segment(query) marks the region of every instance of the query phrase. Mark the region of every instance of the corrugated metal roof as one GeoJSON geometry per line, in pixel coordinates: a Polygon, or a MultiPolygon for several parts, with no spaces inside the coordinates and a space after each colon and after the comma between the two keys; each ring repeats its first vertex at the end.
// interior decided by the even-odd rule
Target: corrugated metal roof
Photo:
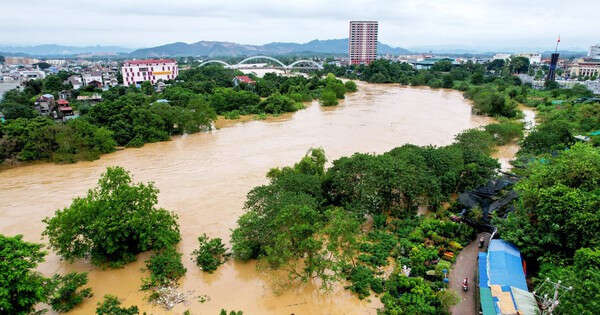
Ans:
{"type": "Polygon", "coordinates": [[[478,257],[478,261],[479,273],[478,271],[479,277],[479,287],[482,288],[489,288],[488,282],[487,271],[486,262],[487,264],[487,253],[483,252],[479,252],[478,257]]]}
{"type": "Polygon", "coordinates": [[[513,298],[518,310],[520,315],[539,315],[539,309],[534,295],[526,290],[522,290],[518,288],[512,287],[511,290],[513,298]]]}
{"type": "Polygon", "coordinates": [[[485,288],[481,287],[480,290],[481,309],[483,315],[497,315],[496,309],[494,305],[493,297],[492,297],[490,288],[485,288]]]}
{"type": "Polygon", "coordinates": [[[487,264],[489,279],[487,284],[498,284],[496,285],[515,287],[526,291],[528,290],[521,259],[520,253],[515,246],[503,240],[495,239],[497,240],[491,240],[488,250],[488,266],[487,264]]]}

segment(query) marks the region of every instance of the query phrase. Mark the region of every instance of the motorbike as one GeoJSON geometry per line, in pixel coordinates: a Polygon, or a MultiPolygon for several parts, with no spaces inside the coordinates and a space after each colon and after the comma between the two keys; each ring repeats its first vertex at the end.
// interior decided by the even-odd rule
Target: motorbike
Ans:
{"type": "Polygon", "coordinates": [[[462,284],[463,290],[465,292],[469,291],[468,290],[468,279],[469,278],[465,277],[462,284]]]}

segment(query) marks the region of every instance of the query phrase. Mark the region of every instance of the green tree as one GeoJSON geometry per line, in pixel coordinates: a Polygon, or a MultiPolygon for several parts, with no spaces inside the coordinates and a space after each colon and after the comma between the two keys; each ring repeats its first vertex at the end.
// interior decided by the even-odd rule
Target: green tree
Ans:
{"type": "Polygon", "coordinates": [[[511,73],[527,73],[529,68],[530,62],[528,58],[524,57],[517,56],[515,57],[511,57],[509,61],[509,65],[511,73]]]}
{"type": "Polygon", "coordinates": [[[553,120],[555,121],[544,122],[535,128],[526,136],[521,145],[521,151],[527,153],[535,154],[536,155],[544,153],[549,153],[567,148],[574,143],[574,139],[571,133],[571,124],[565,120],[553,120]]]}
{"type": "Polygon", "coordinates": [[[104,301],[98,303],[98,307],[96,309],[96,315],[135,315],[139,314],[138,306],[132,306],[128,308],[121,307],[121,303],[116,296],[110,295],[104,295],[104,301]]]}
{"type": "Polygon", "coordinates": [[[338,104],[338,102],[335,91],[334,91],[330,89],[324,89],[321,93],[320,99],[321,105],[326,106],[334,106],[338,104]]]}
{"type": "Polygon", "coordinates": [[[0,234],[0,313],[7,314],[30,314],[34,309],[34,307],[37,303],[46,301],[48,280],[36,271],[38,264],[44,261],[45,252],[41,250],[42,244],[29,243],[22,240],[22,236],[8,237],[0,234]]]}
{"type": "MultiPolygon", "coordinates": [[[[555,311],[561,314],[578,314],[591,315],[596,313],[599,307],[600,295],[600,249],[582,248],[576,251],[573,264],[564,266],[549,264],[543,264],[540,269],[538,279],[536,279],[536,285],[548,278],[552,281],[561,281],[561,284],[567,287],[572,287],[572,290],[562,291],[559,304],[555,311]]],[[[553,294],[553,287],[546,287],[546,291],[538,292],[542,294],[553,294]]]]}
{"type": "Polygon", "coordinates": [[[351,80],[344,82],[345,89],[349,92],[354,92],[358,90],[356,83],[353,81],[349,81],[351,80]]]}
{"type": "Polygon", "coordinates": [[[227,257],[226,252],[227,250],[224,246],[220,238],[209,239],[209,237],[205,234],[204,234],[198,238],[199,244],[199,248],[194,250],[192,253],[193,258],[198,266],[200,266],[203,271],[211,273],[217,269],[221,264],[225,263],[227,257]]]}
{"type": "Polygon", "coordinates": [[[173,213],[161,208],[156,208],[158,191],[152,183],[146,184],[132,184],[131,174],[121,167],[109,167],[99,180],[97,187],[88,191],[87,196],[75,198],[70,206],[62,210],[57,210],[53,218],[46,218],[42,221],[47,225],[43,233],[49,240],[50,246],[60,255],[64,258],[70,260],[77,258],[91,258],[95,264],[103,264],[107,263],[112,266],[117,266],[135,260],[135,255],[141,252],[149,250],[159,250],[177,243],[180,239],[177,216],[173,213]]]}
{"type": "Polygon", "coordinates": [[[435,62],[431,68],[433,71],[437,71],[448,72],[451,70],[452,66],[452,61],[448,59],[445,59],[435,62]]]}
{"type": "Polygon", "coordinates": [[[592,247],[600,244],[600,239],[596,232],[600,227],[600,217],[597,210],[600,206],[600,194],[598,190],[598,184],[600,180],[600,153],[597,148],[582,144],[576,144],[567,151],[563,151],[556,157],[544,162],[535,163],[531,169],[528,177],[521,180],[516,186],[520,199],[517,209],[509,214],[506,220],[498,220],[499,230],[503,238],[517,245],[525,256],[532,261],[551,261],[556,262],[573,256],[576,250],[582,247],[592,247]]]}

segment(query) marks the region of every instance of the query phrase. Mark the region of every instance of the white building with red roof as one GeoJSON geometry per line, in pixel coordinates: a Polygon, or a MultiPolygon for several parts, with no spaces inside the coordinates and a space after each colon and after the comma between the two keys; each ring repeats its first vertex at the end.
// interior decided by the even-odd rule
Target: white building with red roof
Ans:
{"type": "Polygon", "coordinates": [[[242,76],[235,76],[233,80],[233,82],[234,86],[238,86],[239,84],[244,83],[250,85],[257,83],[249,77],[244,75],[240,75],[242,76]]]}
{"type": "Polygon", "coordinates": [[[140,84],[145,81],[149,81],[152,85],[161,80],[165,81],[175,79],[178,74],[178,69],[176,61],[171,59],[149,59],[147,60],[132,60],[124,62],[121,71],[123,79],[123,85],[127,86],[131,85],[140,84]]]}

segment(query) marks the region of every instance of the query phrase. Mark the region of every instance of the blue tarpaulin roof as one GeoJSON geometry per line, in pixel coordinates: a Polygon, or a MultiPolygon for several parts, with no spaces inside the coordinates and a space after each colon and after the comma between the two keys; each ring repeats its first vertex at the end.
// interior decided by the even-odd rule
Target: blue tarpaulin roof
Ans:
{"type": "Polygon", "coordinates": [[[523,271],[521,257],[520,253],[516,247],[508,242],[499,239],[495,239],[490,241],[488,249],[488,266],[489,284],[496,284],[505,287],[515,287],[526,291],[528,290],[524,272],[523,271]]]}
{"type": "Polygon", "coordinates": [[[482,288],[489,288],[488,284],[487,269],[486,265],[487,263],[487,253],[483,252],[479,252],[478,257],[479,283],[479,287],[482,288]]]}

